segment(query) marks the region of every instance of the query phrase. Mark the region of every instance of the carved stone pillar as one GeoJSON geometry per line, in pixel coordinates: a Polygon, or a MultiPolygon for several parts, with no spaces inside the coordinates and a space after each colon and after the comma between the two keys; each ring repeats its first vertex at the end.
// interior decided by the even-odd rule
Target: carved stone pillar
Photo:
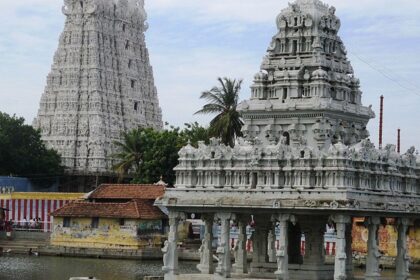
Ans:
{"type": "Polygon", "coordinates": [[[288,251],[289,243],[288,236],[289,228],[288,230],[289,221],[293,216],[282,214],[277,217],[280,227],[280,236],[279,240],[280,246],[279,251],[278,249],[276,253],[277,265],[277,270],[275,273],[277,279],[284,280],[289,280],[289,273],[288,269],[289,261],[288,251]]]}
{"type": "Polygon", "coordinates": [[[239,217],[241,218],[238,218],[238,230],[239,228],[238,239],[236,245],[234,249],[235,260],[235,264],[233,266],[235,273],[245,274],[248,273],[247,258],[246,244],[247,240],[247,236],[246,229],[248,220],[243,217],[239,217]]]}
{"type": "Polygon", "coordinates": [[[200,264],[197,265],[198,270],[203,274],[214,274],[213,253],[212,247],[213,237],[213,220],[214,218],[212,214],[206,214],[201,217],[205,224],[205,228],[204,237],[202,241],[202,244],[200,248],[200,264]]]}
{"type": "Polygon", "coordinates": [[[352,241],[352,234],[353,226],[352,222],[353,222],[351,219],[350,224],[347,225],[345,234],[346,238],[346,250],[347,260],[346,258],[347,273],[348,279],[353,279],[354,277],[354,271],[353,260],[352,241]]]}
{"type": "Polygon", "coordinates": [[[381,278],[381,275],[379,271],[379,262],[381,255],[379,251],[378,244],[378,240],[377,235],[380,222],[380,217],[371,217],[367,219],[368,227],[368,242],[367,246],[368,248],[368,252],[366,262],[366,269],[365,280],[376,280],[381,278]]]}
{"type": "Polygon", "coordinates": [[[396,273],[395,280],[407,280],[410,275],[409,270],[410,259],[408,254],[407,245],[407,234],[409,223],[409,219],[401,218],[397,220],[398,237],[397,242],[397,248],[396,269],[396,273]]]}
{"type": "Polygon", "coordinates": [[[276,262],[276,241],[275,228],[275,224],[274,224],[268,233],[268,261],[271,262],[276,262]]]}
{"type": "Polygon", "coordinates": [[[230,240],[230,221],[236,217],[230,213],[217,213],[215,218],[221,220],[221,243],[216,252],[219,259],[214,279],[225,279],[231,277],[231,263],[230,240]]]}
{"type": "Polygon", "coordinates": [[[353,256],[347,256],[346,239],[346,229],[347,225],[351,222],[350,216],[340,215],[332,216],[332,220],[336,223],[336,252],[335,256],[334,275],[334,280],[347,280],[347,261],[346,263],[347,258],[351,258],[353,256]]]}
{"type": "Polygon", "coordinates": [[[162,270],[164,273],[164,280],[175,280],[178,274],[178,253],[177,249],[178,235],[178,229],[179,221],[183,218],[183,214],[178,212],[169,212],[169,222],[170,228],[167,241],[165,241],[164,248],[161,249],[164,254],[163,259],[163,265],[162,270]]]}

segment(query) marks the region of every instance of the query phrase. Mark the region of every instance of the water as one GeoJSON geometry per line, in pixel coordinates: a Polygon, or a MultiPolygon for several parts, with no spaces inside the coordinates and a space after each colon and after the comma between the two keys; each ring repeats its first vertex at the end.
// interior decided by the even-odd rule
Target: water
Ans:
{"type": "MultiPolygon", "coordinates": [[[[0,280],[67,280],[71,277],[80,276],[94,276],[102,280],[143,280],[144,275],[160,275],[162,263],[158,261],[115,260],[78,258],[58,257],[2,256],[0,259],[0,280]]],[[[180,273],[198,273],[195,267],[197,263],[187,262],[180,262],[180,273]]],[[[394,279],[393,271],[383,271],[383,279],[394,279]]],[[[420,280],[420,272],[413,272],[410,279],[415,280],[420,280]]],[[[363,276],[363,271],[359,270],[355,272],[357,276],[363,276]]]]}
{"type": "MultiPolygon", "coordinates": [[[[145,275],[161,275],[162,262],[156,261],[120,260],[100,259],[56,257],[11,256],[2,256],[0,259],[0,280],[67,280],[71,277],[82,276],[94,276],[102,280],[142,280],[145,275]]],[[[195,273],[199,272],[195,269],[196,263],[182,262],[180,265],[180,273],[195,273]]]]}

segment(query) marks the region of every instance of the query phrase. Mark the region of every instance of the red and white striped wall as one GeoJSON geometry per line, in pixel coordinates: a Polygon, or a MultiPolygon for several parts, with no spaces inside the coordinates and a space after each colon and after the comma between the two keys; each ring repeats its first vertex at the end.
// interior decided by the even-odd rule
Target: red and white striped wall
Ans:
{"type": "Polygon", "coordinates": [[[6,196],[0,196],[0,207],[10,210],[5,212],[5,217],[8,221],[12,219],[15,225],[24,225],[24,221],[25,217],[29,223],[30,219],[41,218],[42,226],[42,230],[49,233],[52,229],[53,216],[48,215],[52,212],[70,202],[79,199],[84,194],[60,193],[13,193],[6,196]]]}
{"type": "Polygon", "coordinates": [[[30,219],[41,218],[43,232],[51,232],[51,225],[53,221],[53,217],[49,215],[52,212],[70,202],[72,200],[60,200],[38,199],[0,199],[0,207],[10,210],[5,212],[5,216],[8,221],[12,219],[16,225],[17,224],[23,225],[25,218],[29,222],[30,219]]]}

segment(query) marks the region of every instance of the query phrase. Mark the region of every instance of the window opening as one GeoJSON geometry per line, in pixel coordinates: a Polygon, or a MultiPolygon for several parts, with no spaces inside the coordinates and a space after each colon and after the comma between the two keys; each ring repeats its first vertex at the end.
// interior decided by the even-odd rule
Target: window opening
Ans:
{"type": "Polygon", "coordinates": [[[99,224],[99,217],[93,217],[91,223],[91,228],[98,228],[99,224]]]}
{"type": "Polygon", "coordinates": [[[297,40],[293,40],[292,50],[292,54],[295,55],[296,55],[297,51],[297,40]]]}
{"type": "Polygon", "coordinates": [[[290,134],[288,132],[284,132],[282,136],[285,137],[284,142],[285,145],[289,146],[290,144],[290,134]]]}
{"type": "Polygon", "coordinates": [[[71,222],[71,218],[69,217],[64,217],[63,222],[63,227],[67,228],[70,227],[71,222]]]}
{"type": "Polygon", "coordinates": [[[254,172],[253,174],[252,172],[251,188],[252,189],[256,189],[257,184],[258,180],[258,173],[254,172]]]}

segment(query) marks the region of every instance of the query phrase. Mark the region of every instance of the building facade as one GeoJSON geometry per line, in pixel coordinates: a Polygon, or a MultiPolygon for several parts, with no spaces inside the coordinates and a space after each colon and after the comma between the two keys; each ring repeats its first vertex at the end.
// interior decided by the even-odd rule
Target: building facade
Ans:
{"type": "Polygon", "coordinates": [[[138,127],[152,127],[158,129],[162,128],[162,117],[144,34],[147,29],[146,16],[143,0],[76,0],[65,0],[62,11],[66,17],[65,26],[59,40],[59,45],[54,57],[52,68],[47,78],[47,84],[41,99],[37,118],[34,121],[34,127],[41,130],[42,139],[49,148],[53,148],[61,154],[63,163],[68,173],[79,175],[106,175],[112,173],[112,155],[117,152],[113,142],[122,139],[122,133],[138,127]]]}
{"type": "Polygon", "coordinates": [[[165,187],[160,185],[102,185],[89,194],[85,200],[68,204],[52,213],[54,217],[53,231],[51,235],[51,245],[62,247],[87,248],[114,249],[139,249],[151,247],[160,247],[167,224],[167,216],[157,207],[153,206],[153,201],[164,194],[165,187]]]}
{"type": "Polygon", "coordinates": [[[239,138],[234,148],[228,147],[213,138],[208,146],[200,142],[197,149],[189,145],[181,149],[175,188],[167,190],[164,196],[154,204],[169,208],[170,228],[169,238],[164,249],[164,265],[165,279],[184,279],[178,273],[177,248],[177,226],[186,213],[200,213],[207,227],[202,249],[200,268],[202,275],[195,279],[224,279],[234,277],[290,279],[352,279],[352,217],[364,217],[364,225],[367,229],[367,255],[365,280],[380,279],[378,235],[379,226],[389,218],[395,219],[396,236],[396,279],[408,279],[409,259],[407,244],[407,229],[418,217],[420,210],[420,162],[413,147],[404,154],[397,153],[394,145],[388,145],[383,149],[376,149],[368,139],[367,122],[375,116],[371,108],[362,105],[360,85],[346,56],[347,52],[338,33],[341,24],[334,9],[318,0],[297,0],[282,11],[276,19],[278,30],[270,44],[259,73],[255,75],[251,98],[238,105],[244,120],[244,138],[239,138]],[[325,264],[324,236],[327,223],[334,226],[336,232],[335,265],[325,264]],[[213,268],[211,242],[213,238],[211,228],[215,221],[221,225],[221,239],[217,248],[218,264],[213,268]],[[246,262],[246,226],[251,219],[255,220],[255,229],[252,236],[253,252],[251,265],[246,262]],[[268,248],[274,248],[268,236],[275,226],[280,228],[279,246],[274,257],[268,255],[268,248]],[[240,230],[233,263],[230,244],[230,227],[233,222],[240,230]],[[305,251],[301,250],[301,235],[305,237],[305,251]]]}

